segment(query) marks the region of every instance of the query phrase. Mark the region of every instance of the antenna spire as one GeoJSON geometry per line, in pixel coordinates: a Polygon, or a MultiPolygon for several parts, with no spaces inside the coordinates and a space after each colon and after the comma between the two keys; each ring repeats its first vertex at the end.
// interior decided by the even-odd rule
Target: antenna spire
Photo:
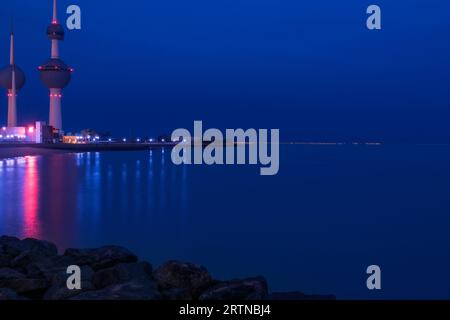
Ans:
{"type": "Polygon", "coordinates": [[[11,22],[11,27],[10,44],[10,65],[14,66],[13,65],[15,64],[15,60],[14,43],[14,32],[13,25],[11,22]]]}
{"type": "Polygon", "coordinates": [[[57,17],[57,1],[55,0],[53,0],[53,19],[52,23],[56,24],[57,22],[58,24],[57,17]]]}

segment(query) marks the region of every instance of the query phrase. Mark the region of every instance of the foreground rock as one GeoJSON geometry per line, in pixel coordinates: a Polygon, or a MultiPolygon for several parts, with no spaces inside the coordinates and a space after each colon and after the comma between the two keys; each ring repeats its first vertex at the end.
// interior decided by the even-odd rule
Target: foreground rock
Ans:
{"type": "Polygon", "coordinates": [[[94,272],[92,268],[88,266],[81,266],[81,290],[69,290],[67,287],[67,276],[66,269],[60,270],[53,274],[51,281],[50,287],[46,291],[43,297],[44,300],[66,300],[78,295],[84,292],[91,290],[95,290],[93,283],[94,272]]]}
{"type": "Polygon", "coordinates": [[[121,247],[115,246],[106,246],[101,248],[91,249],[67,249],[64,254],[64,256],[74,259],[76,265],[82,266],[87,264],[95,270],[99,270],[105,268],[111,267],[119,263],[135,262],[139,260],[135,255],[126,249],[121,247]]]}
{"type": "Polygon", "coordinates": [[[334,296],[311,296],[298,292],[269,294],[266,280],[262,277],[250,278],[241,280],[221,281],[214,280],[205,267],[186,262],[170,261],[162,265],[154,271],[150,263],[138,260],[137,256],[125,248],[113,246],[89,249],[67,249],[63,255],[58,255],[56,246],[49,242],[32,239],[21,239],[0,236],[0,300],[22,300],[26,299],[47,300],[204,300],[320,300],[336,299],[334,296]],[[70,290],[67,286],[68,277],[67,268],[74,265],[80,267],[81,271],[80,279],[81,289],[70,290]]]}
{"type": "Polygon", "coordinates": [[[179,299],[179,294],[186,299],[193,299],[199,296],[202,291],[208,288],[213,282],[212,276],[209,273],[206,268],[194,264],[175,261],[169,261],[155,271],[154,276],[160,287],[167,297],[173,296],[172,299],[179,299]]]}
{"type": "Polygon", "coordinates": [[[119,283],[105,288],[101,290],[93,291],[89,291],[78,295],[70,300],[157,300],[161,299],[161,295],[158,290],[155,282],[148,280],[133,280],[123,283],[119,283]]]}
{"type": "Polygon", "coordinates": [[[33,239],[29,239],[19,240],[18,238],[12,237],[2,236],[0,239],[0,245],[2,248],[1,252],[6,255],[11,257],[15,257],[25,252],[30,251],[38,255],[47,256],[53,256],[57,255],[57,249],[55,245],[49,242],[33,239]]]}
{"type": "Polygon", "coordinates": [[[337,298],[333,295],[307,295],[301,292],[279,292],[275,293],[271,293],[268,297],[269,300],[291,301],[302,301],[309,300],[307,301],[320,300],[334,300],[337,298]]]}
{"type": "Polygon", "coordinates": [[[13,300],[26,300],[22,297],[18,296],[16,292],[10,289],[6,288],[0,288],[0,301],[13,300]]]}
{"type": "Polygon", "coordinates": [[[262,277],[258,277],[256,278],[252,278],[241,280],[234,280],[230,281],[222,282],[208,289],[200,295],[199,300],[263,300],[267,299],[268,295],[268,288],[266,280],[262,277]]]}

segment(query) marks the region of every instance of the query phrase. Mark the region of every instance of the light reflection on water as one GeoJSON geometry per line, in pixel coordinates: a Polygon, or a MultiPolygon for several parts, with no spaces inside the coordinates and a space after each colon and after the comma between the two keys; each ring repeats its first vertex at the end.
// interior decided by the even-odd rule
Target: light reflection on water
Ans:
{"type": "Polygon", "coordinates": [[[150,219],[153,214],[162,215],[169,201],[176,205],[171,208],[186,210],[188,198],[180,191],[187,186],[182,180],[187,179],[186,168],[169,165],[172,177],[170,184],[171,191],[166,190],[165,174],[167,153],[151,151],[146,154],[139,154],[138,159],[134,153],[126,154],[121,158],[111,153],[97,153],[57,154],[50,156],[37,156],[0,160],[0,230],[2,234],[10,234],[23,238],[27,237],[42,238],[55,242],[62,248],[75,245],[79,243],[101,242],[100,234],[103,224],[118,223],[126,226],[128,220],[141,216],[150,219]],[[107,218],[115,221],[105,222],[107,218]],[[159,174],[155,176],[155,169],[159,174]]]}
{"type": "Polygon", "coordinates": [[[30,156],[13,159],[8,159],[0,161],[0,178],[3,182],[0,187],[2,214],[5,218],[7,222],[17,228],[21,229],[21,234],[25,237],[32,237],[39,238],[41,235],[41,225],[38,214],[39,210],[40,196],[40,185],[39,174],[37,164],[37,157],[30,156]],[[21,184],[15,184],[14,181],[21,181],[21,184]]]}

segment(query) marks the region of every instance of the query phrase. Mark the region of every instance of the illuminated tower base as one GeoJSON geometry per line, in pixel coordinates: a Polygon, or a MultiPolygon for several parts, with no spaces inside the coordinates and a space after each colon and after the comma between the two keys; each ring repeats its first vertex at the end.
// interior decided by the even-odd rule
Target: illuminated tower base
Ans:
{"type": "Polygon", "coordinates": [[[57,129],[61,129],[62,127],[62,120],[61,103],[62,93],[61,95],[62,89],[52,88],[50,90],[50,106],[49,121],[49,125],[57,129]]]}

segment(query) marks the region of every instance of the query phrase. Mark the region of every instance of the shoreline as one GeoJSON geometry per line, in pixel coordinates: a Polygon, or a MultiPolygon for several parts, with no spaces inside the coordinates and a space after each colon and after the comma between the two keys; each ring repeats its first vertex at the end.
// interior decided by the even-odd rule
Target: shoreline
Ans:
{"type": "Polygon", "coordinates": [[[296,300],[336,300],[335,295],[310,295],[299,292],[270,292],[266,279],[261,276],[242,279],[216,280],[205,267],[193,263],[170,260],[154,270],[151,263],[139,260],[137,256],[124,247],[113,246],[85,249],[68,249],[60,256],[55,244],[45,241],[29,238],[22,240],[14,237],[0,236],[0,300],[164,300],[205,301],[296,300]],[[79,289],[68,289],[69,276],[72,279],[74,265],[78,270],[79,289]]]}
{"type": "Polygon", "coordinates": [[[120,144],[88,144],[84,145],[78,144],[77,145],[67,144],[0,144],[0,160],[20,157],[33,156],[40,156],[54,154],[72,153],[95,152],[109,152],[132,151],[142,151],[160,148],[172,148],[174,144],[164,143],[131,144],[122,143],[120,144]]]}

